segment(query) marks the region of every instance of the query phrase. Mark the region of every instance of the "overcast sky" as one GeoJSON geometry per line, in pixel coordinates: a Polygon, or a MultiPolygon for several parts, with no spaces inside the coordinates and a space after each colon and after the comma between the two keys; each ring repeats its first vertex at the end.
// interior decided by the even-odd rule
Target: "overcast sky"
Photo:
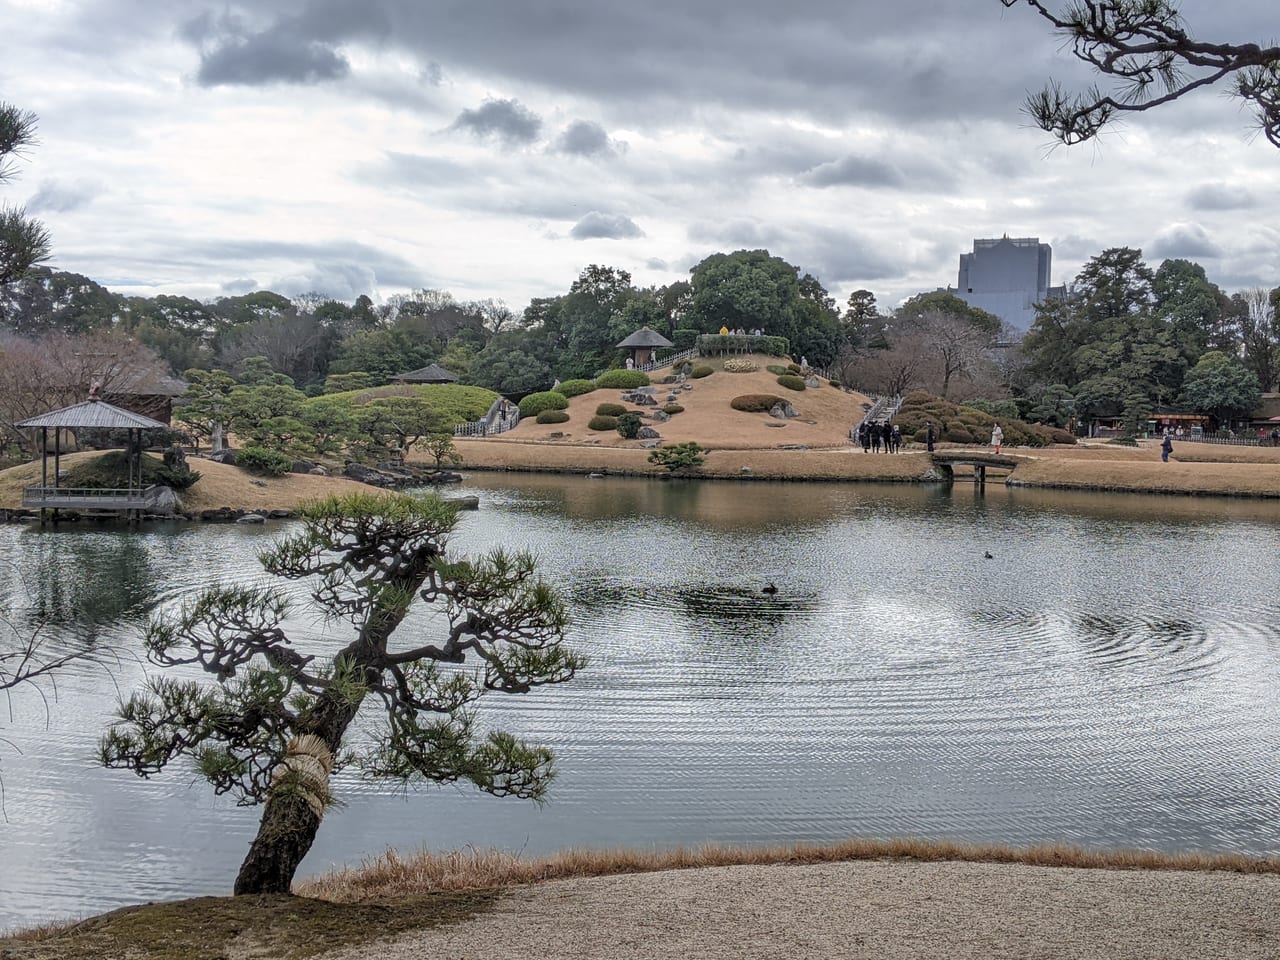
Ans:
{"type": "MultiPolygon", "coordinates": [[[[290,295],[314,291],[349,300],[365,292],[377,299],[415,287],[447,289],[461,299],[499,297],[518,311],[533,297],[562,293],[589,262],[626,268],[638,285],[671,283],[709,253],[763,247],[814,274],[841,300],[867,287],[888,307],[911,294],[956,282],[958,258],[979,237],[1037,237],[1053,246],[1054,283],[1069,281],[1086,259],[1111,246],[1139,246],[1153,266],[1169,256],[1196,260],[1227,290],[1280,284],[1280,152],[1254,133],[1250,115],[1217,90],[1132,119],[1096,145],[1057,147],[1022,114],[1023,96],[1052,76],[1077,85],[1089,77],[1030,8],[986,0],[276,0],[206,3],[187,0],[0,0],[0,98],[38,113],[40,142],[0,199],[26,205],[54,234],[55,267],[87,275],[118,292],[211,297],[267,288],[290,295]]],[[[1207,40],[1275,42],[1274,0],[1192,0],[1181,5],[1192,32],[1207,40]]]]}

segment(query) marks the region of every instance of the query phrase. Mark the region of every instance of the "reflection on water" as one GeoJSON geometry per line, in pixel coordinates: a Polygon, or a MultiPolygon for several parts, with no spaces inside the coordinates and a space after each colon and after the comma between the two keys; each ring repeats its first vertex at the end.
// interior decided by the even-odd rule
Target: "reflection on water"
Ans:
{"type": "MultiPolygon", "coordinates": [[[[665,482],[487,474],[469,480],[483,507],[463,520],[452,546],[472,552],[498,544],[535,549],[572,601],[575,643],[591,656],[591,669],[571,684],[486,706],[493,722],[556,747],[561,773],[544,808],[448,788],[409,793],[342,773],[336,787],[346,805],[327,818],[304,873],[397,846],[495,845],[533,853],[565,846],[660,846],[711,841],[755,843],[898,835],[1016,843],[1063,841],[1091,845],[1280,853],[1280,762],[1273,745],[1280,708],[1280,637],[1275,550],[1280,504],[1052,493],[967,487],[665,482]]],[[[116,690],[100,671],[76,669],[63,679],[50,721],[26,699],[5,731],[22,754],[0,747],[6,792],[0,922],[101,909],[134,900],[226,891],[257,819],[178,773],[148,783],[92,766],[92,746],[111,710],[116,690]]],[[[261,575],[253,558],[272,530],[178,526],[137,532],[0,530],[4,550],[32,587],[0,572],[0,589],[32,618],[49,620],[57,644],[103,638],[134,647],[147,614],[203,583],[261,575]]],[[[306,619],[289,625],[310,648],[329,644],[322,626],[306,619]]],[[[417,608],[403,627],[407,639],[439,629],[429,612],[417,608]]],[[[117,672],[127,690],[139,671],[127,660],[117,672]]]]}

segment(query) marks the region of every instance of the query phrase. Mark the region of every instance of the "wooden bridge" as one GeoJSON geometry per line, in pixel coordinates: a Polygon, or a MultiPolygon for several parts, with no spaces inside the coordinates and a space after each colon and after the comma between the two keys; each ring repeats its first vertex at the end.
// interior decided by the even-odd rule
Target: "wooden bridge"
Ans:
{"type": "Polygon", "coordinates": [[[992,451],[972,450],[933,451],[930,455],[934,464],[947,481],[954,481],[954,468],[958,466],[968,466],[972,468],[975,485],[985,485],[986,471],[989,466],[1010,471],[1017,466],[1020,461],[1018,457],[1006,454],[997,454],[992,451]]]}

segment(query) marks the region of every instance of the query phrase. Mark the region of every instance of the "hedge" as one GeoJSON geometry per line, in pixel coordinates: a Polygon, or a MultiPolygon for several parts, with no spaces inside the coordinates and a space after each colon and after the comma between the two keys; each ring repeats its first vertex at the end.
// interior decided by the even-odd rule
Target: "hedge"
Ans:
{"type": "Polygon", "coordinates": [[[791,374],[778,376],[776,382],[781,386],[796,391],[804,391],[806,388],[804,379],[799,376],[791,374]]]}
{"type": "Polygon", "coordinates": [[[564,410],[548,409],[538,413],[536,417],[536,423],[541,424],[556,424],[568,422],[571,416],[564,410]]]}
{"type": "Polygon", "coordinates": [[[706,365],[698,365],[693,368],[690,375],[693,378],[697,379],[704,378],[711,375],[714,371],[713,367],[706,365]]]}
{"type": "Polygon", "coordinates": [[[619,368],[607,371],[596,378],[596,387],[606,389],[632,389],[651,384],[648,375],[640,371],[619,368]]]}
{"type": "Polygon", "coordinates": [[[614,402],[605,402],[599,404],[595,411],[595,415],[605,416],[618,417],[627,412],[627,408],[621,404],[614,402]]]}
{"type": "Polygon", "coordinates": [[[597,415],[592,417],[588,424],[589,429],[595,431],[612,431],[617,430],[618,418],[613,416],[597,415]]]}
{"type": "Polygon", "coordinates": [[[556,388],[556,392],[560,393],[566,397],[570,398],[592,392],[597,388],[596,382],[592,380],[582,379],[572,379],[563,382],[556,388]]]}
{"type": "Polygon", "coordinates": [[[773,395],[753,394],[737,396],[731,400],[730,405],[733,409],[748,412],[767,412],[775,405],[782,402],[781,398],[773,395]]]}
{"type": "Polygon", "coordinates": [[[526,418],[533,417],[545,410],[562,410],[568,406],[568,399],[564,394],[554,391],[543,391],[529,394],[519,402],[519,411],[521,416],[526,418]]]}

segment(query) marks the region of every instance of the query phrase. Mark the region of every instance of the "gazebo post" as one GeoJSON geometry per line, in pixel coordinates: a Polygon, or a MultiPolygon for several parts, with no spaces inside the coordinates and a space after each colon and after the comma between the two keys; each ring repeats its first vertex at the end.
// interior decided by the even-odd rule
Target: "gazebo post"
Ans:
{"type": "MultiPolygon", "coordinates": [[[[59,489],[60,485],[60,437],[61,429],[55,426],[55,454],[54,487],[55,491],[59,489]]],[[[56,506],[52,510],[51,520],[56,524],[59,518],[59,512],[56,506]]]]}
{"type": "MultiPolygon", "coordinates": [[[[42,490],[47,489],[48,485],[47,466],[48,455],[47,444],[47,437],[48,427],[41,427],[42,479],[42,490]]],[[[46,522],[47,512],[43,506],[40,511],[40,521],[42,526],[46,522]]]]}

